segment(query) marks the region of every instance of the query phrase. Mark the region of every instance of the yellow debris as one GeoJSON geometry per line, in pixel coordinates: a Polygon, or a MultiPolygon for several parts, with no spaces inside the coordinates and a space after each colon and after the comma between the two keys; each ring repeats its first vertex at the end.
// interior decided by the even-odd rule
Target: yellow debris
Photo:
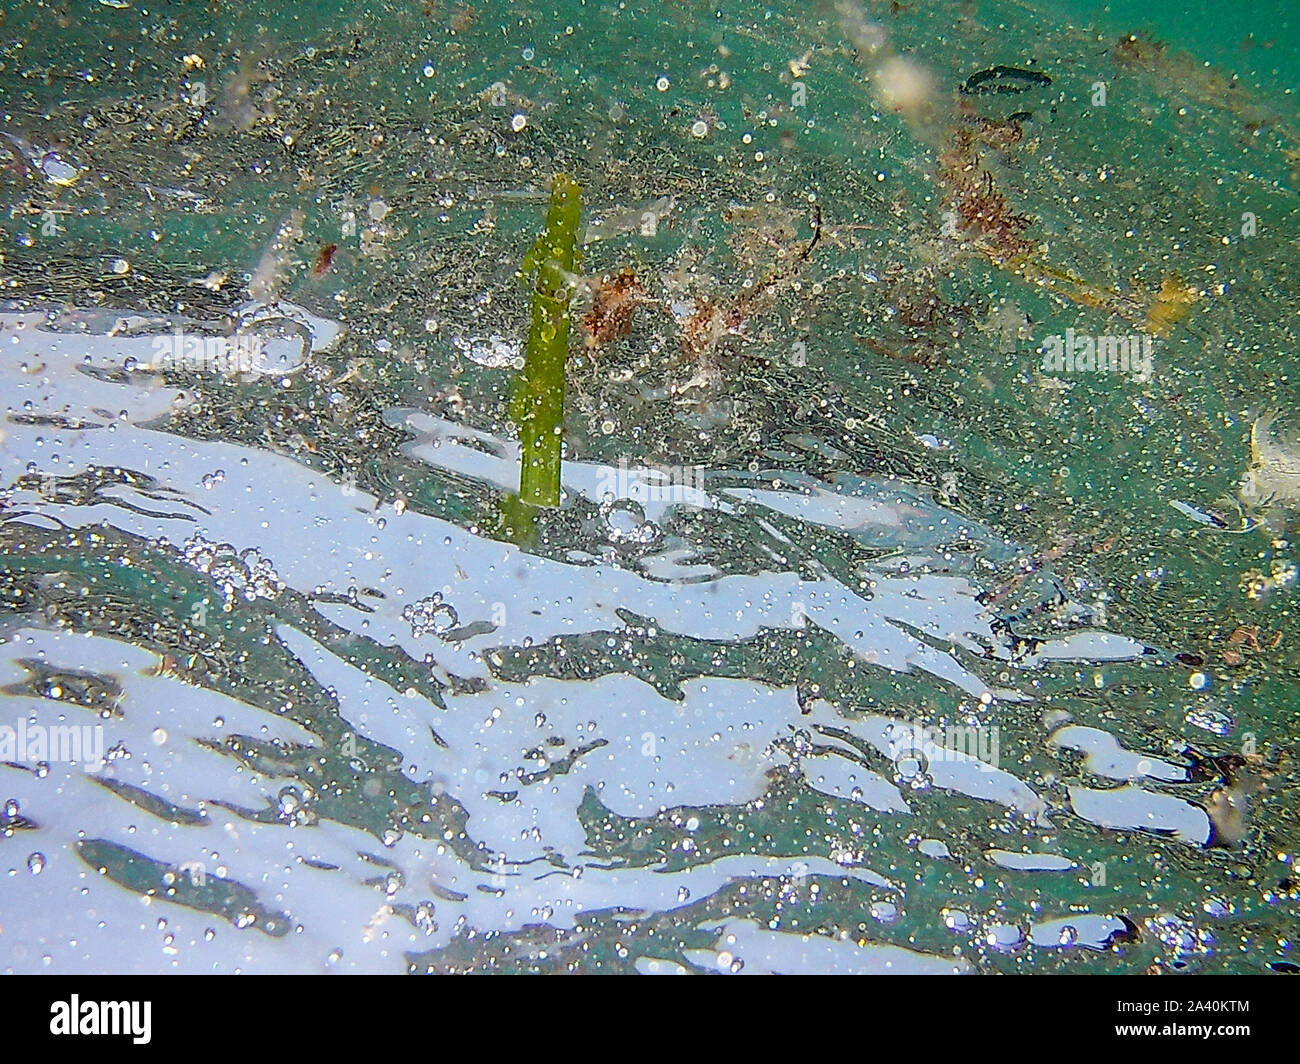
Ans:
{"type": "Polygon", "coordinates": [[[1189,313],[1192,306],[1199,298],[1199,292],[1172,274],[1164,277],[1159,291],[1154,302],[1147,312],[1145,330],[1153,336],[1167,336],[1171,329],[1189,313]]]}

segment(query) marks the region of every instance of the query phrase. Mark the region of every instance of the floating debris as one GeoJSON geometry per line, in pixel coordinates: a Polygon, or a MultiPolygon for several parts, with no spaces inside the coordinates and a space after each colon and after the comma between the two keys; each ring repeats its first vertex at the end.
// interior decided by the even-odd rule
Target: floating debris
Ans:
{"type": "Polygon", "coordinates": [[[969,126],[958,130],[954,146],[942,153],[939,162],[941,179],[947,187],[954,211],[955,229],[967,235],[995,262],[1014,260],[1029,253],[1035,245],[1022,235],[1032,223],[1031,217],[1012,209],[1005,195],[997,185],[992,172],[980,165],[976,138],[969,135],[969,126]]]}
{"type": "Polygon", "coordinates": [[[466,338],[459,336],[452,337],[452,345],[475,363],[490,368],[509,368],[518,365],[521,352],[521,343],[496,334],[484,337],[474,337],[466,338]]]}
{"type": "Polygon", "coordinates": [[[1189,504],[1178,500],[1171,500],[1169,506],[1198,523],[1220,528],[1227,528],[1227,522],[1213,513],[1197,509],[1189,504]]]}
{"type": "Polygon", "coordinates": [[[1184,319],[1200,296],[1198,291],[1185,283],[1175,275],[1166,275],[1162,280],[1161,286],[1147,314],[1145,328],[1148,333],[1162,337],[1167,336],[1175,324],[1184,319]]]}
{"type": "Polygon", "coordinates": [[[913,121],[925,119],[934,110],[936,98],[936,86],[932,73],[915,61],[896,54],[885,59],[873,72],[872,81],[882,106],[913,121]]]}
{"type": "Polygon", "coordinates": [[[1241,844],[1253,827],[1252,814],[1257,798],[1265,788],[1263,776],[1250,761],[1251,760],[1233,759],[1227,783],[1211,795],[1205,806],[1212,827],[1211,836],[1205,845],[1233,848],[1241,844]]]}
{"type": "Polygon", "coordinates": [[[320,248],[312,267],[312,276],[318,279],[324,277],[331,269],[339,246],[335,243],[328,243],[320,248]]]}
{"type": "Polygon", "coordinates": [[[1052,78],[1040,72],[1012,66],[999,65],[994,67],[974,73],[961,86],[961,93],[969,95],[1000,94],[1020,93],[1032,88],[1049,87],[1052,83],[1052,78]]]}
{"type": "Polygon", "coordinates": [[[660,222],[672,212],[676,205],[676,199],[669,194],[632,208],[612,211],[594,216],[582,233],[582,241],[584,245],[606,240],[628,233],[635,233],[648,238],[657,235],[660,222]]]}
{"type": "Polygon", "coordinates": [[[54,150],[43,149],[34,145],[14,134],[6,132],[2,134],[16,149],[33,173],[43,178],[50,184],[62,187],[68,187],[76,183],[84,172],[82,168],[66,161],[54,150]]]}
{"type": "Polygon", "coordinates": [[[1295,584],[1300,570],[1295,563],[1285,559],[1273,559],[1270,564],[1268,575],[1258,570],[1250,570],[1242,575],[1242,586],[1248,598],[1254,601],[1265,601],[1273,591],[1289,587],[1295,584]]]}
{"type": "Polygon", "coordinates": [[[631,330],[633,316],[637,306],[644,298],[644,290],[634,271],[626,267],[613,277],[606,276],[595,283],[590,310],[580,319],[587,334],[585,340],[589,347],[602,346],[628,335],[631,330]]]}
{"type": "Polygon", "coordinates": [[[1253,421],[1250,436],[1251,461],[1239,487],[1238,496],[1247,512],[1261,517],[1264,523],[1277,533],[1283,530],[1291,513],[1300,508],[1300,442],[1293,439],[1278,440],[1273,437],[1272,428],[1276,419],[1276,414],[1266,414],[1253,421]]]}
{"type": "Polygon", "coordinates": [[[280,225],[270,245],[260,258],[249,282],[249,294],[254,301],[270,303],[277,299],[288,278],[292,248],[302,240],[305,213],[295,208],[280,225]]]}

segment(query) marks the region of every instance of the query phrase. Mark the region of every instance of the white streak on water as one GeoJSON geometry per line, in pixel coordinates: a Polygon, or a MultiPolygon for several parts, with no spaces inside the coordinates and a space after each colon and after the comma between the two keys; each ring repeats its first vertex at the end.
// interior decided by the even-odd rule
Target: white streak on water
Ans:
{"type": "Polygon", "coordinates": [[[1185,781],[1188,777],[1187,770],[1160,758],[1128,751],[1109,733],[1095,728],[1072,725],[1060,729],[1050,736],[1049,745],[1085,752],[1088,770],[1106,778],[1121,781],[1136,781],[1144,778],[1169,782],[1185,781]]]}
{"type": "Polygon", "coordinates": [[[1167,834],[1184,843],[1203,845],[1211,835],[1211,822],[1205,810],[1182,799],[1131,785],[1105,790],[1077,787],[1069,787],[1070,804],[1077,815],[1101,827],[1118,830],[1137,830],[1167,834]]]}

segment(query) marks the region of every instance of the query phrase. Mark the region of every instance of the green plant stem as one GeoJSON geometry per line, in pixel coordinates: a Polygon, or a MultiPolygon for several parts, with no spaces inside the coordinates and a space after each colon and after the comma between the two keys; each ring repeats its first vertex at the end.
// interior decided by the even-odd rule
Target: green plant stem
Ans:
{"type": "Polygon", "coordinates": [[[537,273],[524,367],[517,379],[511,404],[512,417],[519,426],[522,453],[520,499],[535,506],[558,506],[560,499],[563,413],[570,318],[571,281],[578,263],[578,235],[581,213],[581,188],[566,175],[555,176],[545,230],[523,260],[523,274],[537,273]]]}

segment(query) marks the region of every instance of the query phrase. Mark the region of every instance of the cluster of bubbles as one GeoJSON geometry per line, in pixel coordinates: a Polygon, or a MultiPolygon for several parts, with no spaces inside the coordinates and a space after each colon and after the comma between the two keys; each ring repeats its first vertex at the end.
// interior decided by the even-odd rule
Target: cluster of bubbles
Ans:
{"type": "Polygon", "coordinates": [[[1213,935],[1208,931],[1195,925],[1190,921],[1171,913],[1163,913],[1148,921],[1147,927],[1175,959],[1204,955],[1210,952],[1213,942],[1213,935]]]}
{"type": "Polygon", "coordinates": [[[457,627],[459,619],[456,610],[444,600],[441,592],[437,592],[430,596],[404,608],[402,618],[411,625],[412,636],[417,638],[431,632],[439,637],[457,627]]]}
{"type": "Polygon", "coordinates": [[[0,838],[10,838],[16,830],[25,827],[27,823],[21,815],[20,804],[16,798],[8,798],[0,809],[0,838]]]}
{"type": "Polygon", "coordinates": [[[458,335],[452,337],[452,343],[455,348],[475,363],[491,368],[512,368],[520,364],[521,356],[520,342],[495,334],[489,336],[464,338],[458,335]]]}
{"type": "Polygon", "coordinates": [[[284,590],[285,585],[270,560],[262,556],[255,547],[239,551],[231,544],[212,542],[197,533],[185,541],[182,547],[182,555],[185,561],[198,571],[207,575],[217,584],[227,609],[239,598],[249,601],[259,598],[274,599],[284,590]]]}
{"type": "Polygon", "coordinates": [[[282,822],[293,827],[314,825],[319,818],[309,805],[310,792],[306,795],[295,786],[286,786],[278,793],[276,807],[277,818],[282,822]]]}
{"type": "MultiPolygon", "coordinates": [[[[21,816],[20,805],[17,799],[9,798],[0,809],[0,838],[6,838],[12,836],[17,829],[34,826],[21,816]]],[[[37,875],[42,874],[47,862],[45,855],[39,852],[32,852],[27,859],[26,866],[30,874],[37,875]]]]}
{"type": "Polygon", "coordinates": [[[1215,700],[1209,700],[1206,704],[1190,707],[1185,714],[1185,722],[1221,738],[1229,735],[1235,726],[1233,718],[1221,709],[1217,708],[1215,700]]]}
{"type": "Polygon", "coordinates": [[[607,499],[600,506],[599,512],[603,525],[603,534],[607,541],[619,547],[639,547],[649,545],[660,535],[660,528],[652,521],[647,520],[642,505],[631,499],[607,499]]]}
{"type": "Polygon", "coordinates": [[[930,762],[919,743],[911,739],[902,739],[892,757],[893,766],[892,781],[900,790],[925,791],[933,785],[933,778],[930,772],[930,762]]]}

